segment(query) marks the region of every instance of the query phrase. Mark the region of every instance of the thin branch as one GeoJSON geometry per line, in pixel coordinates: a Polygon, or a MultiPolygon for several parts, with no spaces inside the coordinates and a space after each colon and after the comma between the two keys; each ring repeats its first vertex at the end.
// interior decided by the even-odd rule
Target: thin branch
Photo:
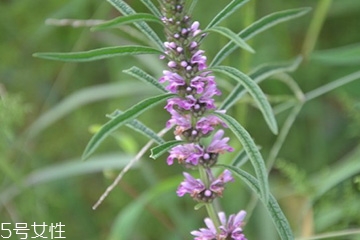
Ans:
{"type": "MultiPolygon", "coordinates": [[[[93,206],[92,209],[95,210],[105,199],[110,193],[118,184],[121,180],[122,178],[129,169],[143,156],[153,143],[155,141],[151,140],[139,151],[139,152],[124,168],[118,175],[111,185],[107,187],[107,188],[105,191],[98,200],[93,206]]],[[[158,133],[158,136],[162,136],[170,129],[165,128],[158,133]]]]}

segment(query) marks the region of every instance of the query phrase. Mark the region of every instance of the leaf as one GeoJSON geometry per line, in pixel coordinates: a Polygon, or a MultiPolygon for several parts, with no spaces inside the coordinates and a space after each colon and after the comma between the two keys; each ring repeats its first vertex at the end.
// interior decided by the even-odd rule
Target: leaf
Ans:
{"type": "MultiPolygon", "coordinates": [[[[136,131],[142,134],[150,139],[155,141],[156,143],[161,144],[165,143],[165,141],[159,136],[158,136],[156,132],[155,132],[151,129],[141,122],[135,119],[133,119],[127,124],[125,125],[136,131]]],[[[112,119],[119,115],[123,113],[122,111],[118,110],[117,110],[110,114],[106,116],[112,119]]]]}
{"type": "Polygon", "coordinates": [[[218,112],[214,112],[215,116],[216,115],[224,121],[240,141],[244,149],[249,157],[250,161],[253,166],[258,180],[260,184],[260,194],[262,199],[266,202],[268,198],[269,190],[267,176],[267,170],[263,159],[258,149],[250,135],[235,119],[227,115],[218,112]]]}
{"type": "Polygon", "coordinates": [[[314,177],[310,178],[310,182],[311,182],[314,188],[314,192],[312,197],[314,202],[315,201],[332,188],[344,181],[354,176],[360,172],[360,148],[359,145],[356,149],[351,152],[337,163],[327,169],[323,172],[318,172],[314,177]]]}
{"type": "Polygon", "coordinates": [[[213,27],[205,30],[202,32],[215,32],[220,34],[230,39],[235,44],[239,47],[244,49],[252,53],[256,52],[242,39],[236,34],[229,29],[224,27],[213,27]]]}
{"type": "MultiPolygon", "coordinates": [[[[312,9],[309,8],[298,8],[296,9],[292,9],[273,13],[262,18],[258,20],[246,28],[238,34],[244,41],[248,40],[260,33],[280,23],[288,21],[302,16],[307,13],[312,9]]],[[[236,44],[230,42],[222,48],[217,54],[212,61],[209,66],[216,66],[235,50],[237,48],[236,44]]]]}
{"type": "Polygon", "coordinates": [[[171,141],[169,141],[153,148],[151,149],[151,153],[150,157],[154,159],[156,159],[166,152],[170,149],[182,143],[183,143],[183,141],[175,140],[171,141]]]}
{"type": "Polygon", "coordinates": [[[159,10],[153,3],[151,0],[141,0],[141,1],[152,13],[154,15],[159,19],[163,16],[162,15],[159,10]]]}
{"type": "MultiPolygon", "coordinates": [[[[134,25],[148,37],[159,49],[164,50],[164,46],[162,41],[156,33],[151,29],[147,23],[143,22],[135,22],[134,25]]],[[[136,14],[136,11],[135,11],[127,4],[122,0],[106,0],[111,4],[119,11],[125,16],[129,15],[136,14]]]]}
{"type": "Polygon", "coordinates": [[[187,11],[189,15],[193,12],[194,9],[198,2],[198,0],[193,0],[191,1],[190,2],[190,6],[188,7],[188,11],[187,11]]]}
{"type": "Polygon", "coordinates": [[[139,88],[139,84],[131,83],[129,82],[125,84],[102,84],[84,88],[70,95],[36,119],[30,126],[27,130],[28,137],[33,138],[55,122],[80,107],[93,102],[100,101],[106,99],[124,96],[128,96],[136,93],[137,94],[146,95],[154,93],[146,88],[139,88]]]}
{"type": "Polygon", "coordinates": [[[52,52],[44,53],[36,53],[32,56],[36,57],[53,60],[58,60],[68,62],[82,62],[93,61],[103,59],[120,56],[134,55],[145,54],[162,54],[162,52],[156,49],[150,47],[142,46],[118,46],[114,47],[108,47],[97,49],[86,51],[79,52],[59,53],[50,53],[52,52]]]}
{"type": "Polygon", "coordinates": [[[247,162],[249,158],[247,154],[246,155],[246,150],[245,152],[243,148],[234,159],[232,165],[232,166],[236,167],[240,167],[241,166],[247,162]]]}
{"type": "Polygon", "coordinates": [[[236,80],[243,85],[250,94],[254,99],[263,115],[268,125],[273,133],[277,135],[278,129],[276,120],[271,107],[267,100],[265,95],[257,84],[249,77],[247,75],[232,67],[224,66],[219,66],[217,67],[211,68],[212,71],[219,72],[227,75],[236,80]]]}
{"type": "Polygon", "coordinates": [[[118,27],[118,26],[126,24],[138,22],[143,21],[149,21],[153,22],[162,23],[159,18],[156,17],[151,14],[142,13],[138,13],[134,14],[125,16],[118,17],[114,19],[110,20],[95,26],[90,29],[96,31],[96,30],[100,30],[118,27]]]}
{"type": "Polygon", "coordinates": [[[280,23],[288,21],[302,16],[309,12],[312,9],[308,7],[303,7],[305,8],[299,8],[286,10],[273,13],[266,16],[255,22],[249,26],[239,33],[239,34],[243,39],[247,40],[268,29],[280,23]]]}
{"type": "Polygon", "coordinates": [[[125,70],[123,70],[123,72],[136,78],[144,82],[149,83],[157,88],[163,92],[167,92],[163,86],[159,83],[157,79],[140,69],[140,68],[134,66],[129,69],[125,70]]]}
{"type": "Polygon", "coordinates": [[[175,191],[176,187],[182,179],[182,176],[179,175],[170,179],[166,179],[162,181],[138,197],[123,209],[118,216],[117,216],[111,229],[110,236],[107,240],[131,239],[138,227],[137,222],[139,218],[143,213],[146,206],[149,202],[155,199],[158,199],[164,194],[171,191],[175,191]]]}
{"type": "MultiPolygon", "coordinates": [[[[265,79],[277,73],[284,72],[289,72],[294,71],[298,67],[302,60],[302,59],[303,58],[299,57],[294,60],[290,62],[284,63],[279,63],[262,65],[257,68],[249,73],[249,76],[254,82],[259,83],[265,79]]],[[[228,109],[238,101],[244,94],[246,90],[243,85],[239,83],[223,102],[220,107],[220,109],[228,109]]]]}
{"type": "Polygon", "coordinates": [[[317,61],[325,64],[334,65],[356,65],[360,63],[360,44],[351,44],[353,45],[344,46],[337,48],[325,50],[315,51],[311,56],[311,60],[317,61]]]}
{"type": "Polygon", "coordinates": [[[269,213],[279,235],[282,240],[294,240],[294,237],[291,228],[287,219],[281,209],[277,201],[273,195],[269,193],[269,198],[266,202],[261,197],[261,185],[258,180],[253,177],[253,176],[242,170],[233,166],[219,164],[219,166],[229,169],[233,172],[240,178],[259,196],[266,208],[269,213]]]}
{"type": "Polygon", "coordinates": [[[328,82],[330,83],[325,84],[318,88],[314,89],[310,91],[305,94],[306,101],[309,101],[313,99],[331,91],[338,88],[343,86],[344,85],[352,82],[356,80],[360,79],[360,71],[357,71],[350,74],[340,78],[334,81],[328,82]]]}
{"type": "Polygon", "coordinates": [[[104,171],[106,169],[120,169],[126,166],[126,164],[131,160],[131,156],[120,154],[122,153],[109,153],[111,154],[99,155],[90,158],[89,161],[83,162],[78,159],[66,160],[59,164],[55,164],[38,169],[32,172],[24,178],[20,180],[20,187],[13,185],[0,192],[0,202],[3,204],[10,201],[24,190],[29,187],[33,187],[44,183],[48,183],[55,180],[66,180],[72,177],[78,176],[86,174],[104,171]]]}
{"type": "Polygon", "coordinates": [[[101,129],[92,137],[90,141],[87,145],[83,154],[82,158],[87,159],[96,149],[105,138],[114,131],[122,125],[128,123],[128,122],[147,110],[165,100],[173,96],[173,94],[165,94],[146,99],[139,103],[135,105],[123,113],[110,120],[110,121],[103,125],[101,129]]]}
{"type": "Polygon", "coordinates": [[[224,9],[215,16],[205,29],[208,29],[213,27],[214,26],[215,26],[234,12],[238,9],[243,5],[249,1],[247,0],[234,0],[228,4],[224,9]]]}

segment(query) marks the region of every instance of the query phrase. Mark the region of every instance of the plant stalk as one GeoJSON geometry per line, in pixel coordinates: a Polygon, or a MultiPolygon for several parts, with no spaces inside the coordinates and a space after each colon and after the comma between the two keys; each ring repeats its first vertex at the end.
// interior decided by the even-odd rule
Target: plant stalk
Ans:
{"type": "Polygon", "coordinates": [[[319,34],[321,30],[329,8],[331,6],[332,0],[320,0],[317,6],[313,17],[306,35],[303,46],[302,50],[302,54],[306,62],[311,54],[312,53],[317,41],[319,34]]]}

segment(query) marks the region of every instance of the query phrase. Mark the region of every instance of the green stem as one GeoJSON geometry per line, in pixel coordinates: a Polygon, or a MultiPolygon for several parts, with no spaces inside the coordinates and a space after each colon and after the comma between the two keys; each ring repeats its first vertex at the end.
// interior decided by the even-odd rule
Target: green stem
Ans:
{"type": "MultiPolygon", "coordinates": [[[[249,1],[244,7],[245,8],[244,15],[244,27],[246,27],[253,23],[255,20],[256,1],[254,0],[253,1],[249,1]]],[[[241,55],[240,64],[240,68],[243,72],[247,72],[249,71],[253,54],[247,51],[242,51],[241,55]]],[[[253,41],[249,40],[247,42],[250,46],[253,41]]]]}
{"type": "Polygon", "coordinates": [[[304,59],[307,60],[314,48],[319,34],[323,25],[325,19],[329,8],[332,2],[332,0],[320,0],[317,6],[313,17],[308,30],[305,38],[303,47],[302,52],[304,59]]]}
{"type": "Polygon", "coordinates": [[[219,228],[221,225],[221,223],[220,222],[214,206],[213,203],[208,203],[206,204],[205,204],[207,212],[210,218],[214,224],[217,231],[219,232],[219,228]]]}
{"type": "MultiPolygon", "coordinates": [[[[218,217],[217,213],[215,209],[214,203],[206,203],[205,205],[208,215],[214,224],[218,232],[219,228],[219,227],[221,224],[218,217]]],[[[208,175],[205,168],[201,166],[199,166],[200,179],[201,179],[207,188],[208,188],[210,183],[208,175]]]]}
{"type": "MultiPolygon", "coordinates": [[[[254,22],[255,20],[256,1],[254,0],[253,1],[249,1],[244,7],[244,22],[243,26],[244,28],[248,26],[254,22]]],[[[253,56],[253,54],[247,51],[242,51],[240,57],[240,64],[239,68],[243,73],[249,72],[250,67],[253,56]]],[[[241,105],[236,105],[238,106],[234,108],[234,116],[236,116],[240,123],[241,122],[245,127],[246,123],[248,110],[249,106],[247,104],[243,104],[241,105]]],[[[252,41],[248,39],[247,43],[251,46],[252,41]]]]}

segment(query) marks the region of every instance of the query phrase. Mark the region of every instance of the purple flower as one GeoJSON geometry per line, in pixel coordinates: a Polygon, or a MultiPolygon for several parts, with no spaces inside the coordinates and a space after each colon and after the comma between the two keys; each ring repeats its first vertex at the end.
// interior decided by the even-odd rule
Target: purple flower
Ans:
{"type": "Polygon", "coordinates": [[[203,50],[199,50],[193,54],[191,58],[191,64],[199,66],[198,67],[198,68],[200,71],[206,69],[207,67],[206,62],[207,58],[203,55],[204,51],[203,50]]]}
{"type": "Polygon", "coordinates": [[[167,159],[167,161],[168,165],[172,165],[174,161],[174,159],[177,159],[180,164],[191,165],[189,166],[194,166],[198,165],[199,160],[203,155],[204,151],[203,150],[199,145],[192,143],[189,144],[177,145],[170,150],[170,154],[167,159]]]}
{"type": "Polygon", "coordinates": [[[181,109],[185,110],[189,110],[195,105],[196,101],[196,99],[188,97],[184,99],[185,98],[176,97],[174,98],[172,98],[167,101],[167,105],[165,106],[165,110],[166,108],[171,114],[171,110],[175,109],[174,108],[174,106],[178,106],[181,109]]]}
{"type": "Polygon", "coordinates": [[[215,226],[210,218],[206,218],[204,221],[207,227],[208,228],[200,228],[199,231],[193,231],[190,233],[194,236],[195,236],[194,240],[217,240],[217,231],[215,227],[215,226]]]}
{"type": "Polygon", "coordinates": [[[177,93],[178,87],[186,84],[184,79],[178,74],[170,71],[164,70],[163,73],[164,74],[159,80],[160,83],[163,83],[167,81],[169,82],[168,86],[166,86],[166,89],[170,91],[172,93],[177,93]]]}
{"type": "Polygon", "coordinates": [[[199,94],[200,94],[204,91],[205,85],[205,83],[207,79],[204,78],[206,77],[201,76],[197,76],[192,79],[191,78],[190,85],[190,86],[196,89],[196,93],[199,94]]]}
{"type": "Polygon", "coordinates": [[[199,28],[199,24],[200,25],[198,21],[197,21],[193,22],[193,23],[190,28],[191,32],[192,32],[192,36],[194,36],[198,35],[201,31],[199,28]]]}
{"type": "Polygon", "coordinates": [[[187,193],[191,195],[191,197],[196,197],[197,195],[205,190],[205,186],[203,182],[199,179],[196,179],[194,178],[189,174],[185,172],[182,174],[185,176],[185,180],[181,183],[177,190],[177,195],[181,197],[185,195],[187,193]]]}
{"type": "Polygon", "coordinates": [[[206,134],[214,130],[214,127],[220,124],[222,124],[225,128],[226,126],[221,119],[213,115],[207,115],[209,116],[202,117],[196,124],[196,128],[202,132],[204,134],[206,134]]]}
{"type": "Polygon", "coordinates": [[[227,143],[230,139],[228,137],[222,138],[224,133],[225,132],[221,129],[215,133],[211,142],[206,148],[204,153],[202,159],[200,159],[200,164],[206,167],[210,167],[216,164],[219,154],[222,154],[226,152],[226,151],[231,152],[233,151],[233,148],[228,145],[227,143]]]}
{"type": "Polygon", "coordinates": [[[218,234],[214,224],[211,219],[207,218],[204,221],[207,227],[208,228],[202,228],[198,231],[192,231],[191,234],[195,236],[194,240],[225,240],[229,239],[238,240],[247,240],[243,232],[242,227],[245,223],[243,221],[246,215],[246,212],[242,210],[239,213],[230,215],[228,220],[227,220],[224,212],[219,212],[218,214],[221,225],[219,228],[219,232],[218,234]]]}
{"type": "Polygon", "coordinates": [[[232,176],[230,171],[226,169],[222,174],[220,174],[218,178],[211,183],[210,188],[211,191],[217,195],[215,196],[222,196],[222,194],[225,188],[225,183],[229,182],[234,180],[232,176]]]}
{"type": "Polygon", "coordinates": [[[177,125],[177,127],[180,127],[183,131],[187,129],[191,128],[191,115],[189,114],[180,114],[175,110],[173,110],[169,113],[171,113],[171,119],[167,121],[167,124],[165,125],[169,128],[174,125],[177,125]]]}
{"type": "Polygon", "coordinates": [[[208,189],[201,180],[193,178],[190,174],[184,172],[185,179],[180,185],[177,191],[178,196],[182,196],[188,193],[193,198],[198,201],[205,202],[210,202],[215,198],[221,196],[223,192],[225,187],[225,183],[233,181],[230,170],[225,170],[222,174],[210,184],[208,189]]]}
{"type": "Polygon", "coordinates": [[[233,148],[226,144],[229,140],[229,137],[222,138],[224,134],[224,130],[220,129],[215,133],[211,142],[207,148],[206,147],[206,152],[211,153],[224,153],[225,151],[232,152],[233,150],[233,148]]]}

